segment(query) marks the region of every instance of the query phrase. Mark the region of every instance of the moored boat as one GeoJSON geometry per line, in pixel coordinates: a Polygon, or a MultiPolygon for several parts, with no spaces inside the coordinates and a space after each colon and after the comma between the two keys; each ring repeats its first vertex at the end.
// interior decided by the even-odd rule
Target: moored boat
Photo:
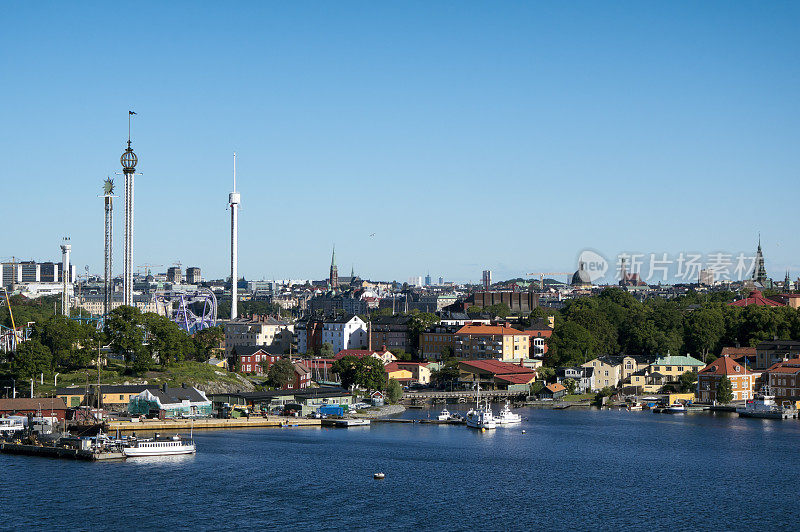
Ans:
{"type": "Polygon", "coordinates": [[[684,404],[676,401],[663,409],[663,413],[686,413],[686,408],[684,404]]]}
{"type": "Polygon", "coordinates": [[[476,392],[476,407],[467,412],[466,417],[466,425],[469,427],[479,429],[495,429],[497,424],[490,406],[487,399],[486,404],[482,406],[479,397],[480,386],[478,385],[476,392]]]}
{"type": "Polygon", "coordinates": [[[738,407],[736,410],[740,417],[766,418],[769,419],[783,419],[792,418],[797,416],[797,411],[787,402],[781,405],[777,404],[774,397],[768,387],[764,387],[760,392],[756,394],[754,399],[748,400],[743,407],[738,407]]]}
{"type": "Polygon", "coordinates": [[[503,408],[494,419],[497,425],[505,425],[519,423],[523,420],[520,415],[513,412],[510,408],[510,404],[507,400],[503,408]]]}
{"type": "Polygon", "coordinates": [[[122,448],[123,454],[127,457],[162,456],[193,454],[196,452],[196,446],[193,439],[184,439],[177,435],[170,437],[162,437],[156,434],[154,438],[141,439],[133,438],[126,440],[122,448]]]}

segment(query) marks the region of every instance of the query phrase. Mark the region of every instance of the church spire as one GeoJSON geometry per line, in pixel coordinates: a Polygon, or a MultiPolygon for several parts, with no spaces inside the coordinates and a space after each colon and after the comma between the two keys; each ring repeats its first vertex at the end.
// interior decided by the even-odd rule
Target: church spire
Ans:
{"type": "Polygon", "coordinates": [[[336,289],[339,285],[338,276],[338,269],[336,264],[335,255],[335,244],[333,247],[329,278],[329,284],[332,289],[336,289]]]}

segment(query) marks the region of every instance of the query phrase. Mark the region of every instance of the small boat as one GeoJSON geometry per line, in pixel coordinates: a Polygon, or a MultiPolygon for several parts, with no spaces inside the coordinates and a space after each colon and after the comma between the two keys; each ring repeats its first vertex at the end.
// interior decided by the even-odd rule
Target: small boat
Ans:
{"type": "Polygon", "coordinates": [[[663,410],[664,413],[685,413],[686,409],[685,405],[677,401],[666,407],[663,410]]]}
{"type": "Polygon", "coordinates": [[[639,411],[643,410],[643,406],[642,405],[637,403],[632,403],[634,404],[628,404],[627,406],[627,410],[630,411],[639,411]]]}
{"type": "Polygon", "coordinates": [[[500,411],[498,415],[494,417],[495,423],[499,425],[505,425],[519,423],[523,420],[520,415],[512,412],[510,408],[510,403],[506,401],[504,408],[500,411]]]}
{"type": "Polygon", "coordinates": [[[144,439],[130,438],[124,443],[122,449],[123,454],[127,457],[162,456],[193,454],[196,452],[196,447],[195,442],[191,439],[186,440],[177,435],[170,437],[162,437],[156,434],[154,438],[144,439]]]}
{"type": "Polygon", "coordinates": [[[451,413],[447,410],[446,406],[440,413],[438,416],[438,420],[441,421],[447,421],[451,419],[451,413]]]}
{"type": "Polygon", "coordinates": [[[376,479],[380,480],[385,478],[385,474],[383,472],[379,472],[374,474],[374,479],[376,479]]]}

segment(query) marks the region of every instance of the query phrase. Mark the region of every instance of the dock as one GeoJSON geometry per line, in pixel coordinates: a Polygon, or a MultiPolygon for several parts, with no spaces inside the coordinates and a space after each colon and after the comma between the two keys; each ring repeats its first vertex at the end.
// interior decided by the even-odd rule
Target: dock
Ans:
{"type": "Polygon", "coordinates": [[[317,421],[321,421],[321,425],[327,427],[347,428],[354,427],[370,426],[372,420],[366,419],[353,419],[341,418],[343,419],[335,418],[327,418],[317,421]]]}
{"type": "Polygon", "coordinates": [[[113,460],[121,460],[126,458],[122,453],[112,452],[97,452],[60,447],[31,445],[0,442],[0,453],[22,455],[81,460],[88,461],[113,460]]]}
{"type": "Polygon", "coordinates": [[[410,423],[436,425],[464,425],[466,421],[460,420],[447,420],[425,419],[414,419],[392,418],[378,418],[373,420],[373,422],[384,423],[410,423]]]}
{"type": "Polygon", "coordinates": [[[295,417],[271,416],[267,417],[260,417],[220,419],[215,418],[203,419],[147,420],[134,422],[128,421],[111,421],[106,423],[106,432],[113,433],[118,430],[123,433],[142,431],[168,432],[190,430],[248,428],[280,427],[289,425],[294,426],[321,426],[321,420],[295,417]]]}

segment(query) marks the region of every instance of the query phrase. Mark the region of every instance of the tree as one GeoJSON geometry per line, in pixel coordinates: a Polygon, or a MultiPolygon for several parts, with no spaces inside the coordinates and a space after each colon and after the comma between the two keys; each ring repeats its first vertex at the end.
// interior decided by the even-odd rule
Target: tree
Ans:
{"type": "Polygon", "coordinates": [[[295,374],[295,369],[292,363],[287,359],[280,359],[270,366],[267,377],[267,384],[272,387],[281,389],[293,382],[295,374]]]}
{"type": "Polygon", "coordinates": [[[219,326],[215,327],[210,327],[197,332],[194,337],[195,349],[195,357],[197,361],[203,362],[207,362],[214,352],[214,350],[222,347],[224,340],[224,329],[219,326]]]}
{"type": "Polygon", "coordinates": [[[361,358],[357,375],[357,385],[367,390],[384,390],[387,384],[387,376],[385,367],[382,361],[371,356],[366,356],[361,358]]]}
{"type": "Polygon", "coordinates": [[[717,382],[716,393],[716,398],[717,402],[724,404],[730,403],[733,399],[732,383],[727,377],[723,377],[717,382]]]}
{"type": "Polygon", "coordinates": [[[333,347],[331,343],[327,342],[326,342],[321,346],[320,353],[323,357],[329,357],[333,355],[333,347]]]}
{"type": "Polygon", "coordinates": [[[158,360],[163,368],[173,363],[182,361],[190,348],[191,344],[188,336],[178,325],[167,318],[153,313],[145,313],[140,316],[146,331],[147,349],[152,360],[158,360]]]}
{"type": "Polygon", "coordinates": [[[698,377],[697,372],[689,370],[685,372],[679,377],[678,388],[681,393],[686,393],[691,392],[695,390],[698,377]]]}
{"type": "Polygon", "coordinates": [[[431,376],[432,381],[439,387],[443,387],[447,384],[457,381],[459,374],[459,363],[457,359],[452,359],[445,361],[441,368],[433,372],[431,376]]]}
{"type": "Polygon", "coordinates": [[[705,362],[709,353],[716,350],[725,332],[725,321],[722,309],[718,306],[702,308],[694,311],[689,314],[684,321],[684,339],[686,346],[691,352],[700,353],[704,362],[705,362]]]}
{"type": "Polygon", "coordinates": [[[549,349],[546,357],[548,365],[555,367],[562,366],[573,366],[583,363],[585,359],[590,360],[597,356],[595,338],[584,326],[572,321],[567,321],[557,326],[548,342],[549,349]]]}
{"type": "MultiPolygon", "coordinates": [[[[348,389],[352,386],[356,385],[358,364],[359,360],[356,356],[348,355],[334,362],[331,367],[331,371],[339,376],[342,387],[348,389]]],[[[327,344],[323,344],[323,349],[327,344]]]]}
{"type": "Polygon", "coordinates": [[[481,307],[475,305],[471,305],[467,308],[466,313],[469,315],[478,315],[482,314],[483,310],[481,307]]]}
{"type": "Polygon", "coordinates": [[[11,372],[18,378],[31,378],[39,376],[42,373],[50,371],[52,362],[52,355],[49,349],[42,344],[37,339],[34,339],[21,343],[18,347],[11,364],[11,372]]]}
{"type": "Polygon", "coordinates": [[[109,312],[106,322],[106,331],[110,340],[111,349],[117,353],[122,354],[126,363],[129,364],[139,358],[138,368],[143,368],[143,362],[138,355],[144,351],[145,329],[142,323],[141,313],[138,308],[129,306],[121,306],[109,312]]]}
{"type": "Polygon", "coordinates": [[[543,381],[538,380],[531,383],[530,388],[530,395],[534,396],[538,394],[544,387],[545,385],[543,381]]]}
{"type": "Polygon", "coordinates": [[[382,390],[386,388],[387,378],[385,368],[382,361],[372,356],[358,357],[349,355],[341,358],[334,363],[331,368],[334,373],[338,374],[343,387],[348,388],[352,386],[356,386],[368,390],[382,390]]]}
{"type": "Polygon", "coordinates": [[[398,348],[396,349],[391,350],[392,354],[400,361],[409,361],[413,358],[411,354],[404,351],[403,349],[398,348]]]}
{"type": "Polygon", "coordinates": [[[503,319],[511,314],[511,310],[509,306],[505,303],[499,303],[497,304],[491,305],[485,308],[484,311],[489,313],[490,315],[499,317],[499,318],[503,319]]]}
{"type": "Polygon", "coordinates": [[[400,382],[393,378],[388,380],[386,391],[386,397],[389,403],[394,404],[398,402],[402,398],[403,394],[403,390],[402,386],[400,382]]]}
{"type": "Polygon", "coordinates": [[[563,384],[567,390],[568,395],[574,395],[576,392],[577,384],[575,380],[571,378],[568,378],[564,380],[563,384]]]}

